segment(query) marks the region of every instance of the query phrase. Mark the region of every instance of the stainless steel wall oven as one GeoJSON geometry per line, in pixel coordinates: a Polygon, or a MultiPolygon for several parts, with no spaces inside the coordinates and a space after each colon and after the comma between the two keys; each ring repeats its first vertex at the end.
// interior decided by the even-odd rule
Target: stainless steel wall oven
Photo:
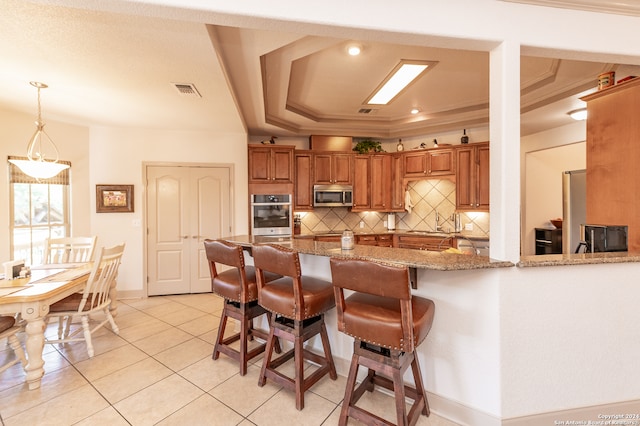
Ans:
{"type": "Polygon", "coordinates": [[[251,197],[251,235],[292,235],[293,226],[292,194],[253,194],[251,197]]]}

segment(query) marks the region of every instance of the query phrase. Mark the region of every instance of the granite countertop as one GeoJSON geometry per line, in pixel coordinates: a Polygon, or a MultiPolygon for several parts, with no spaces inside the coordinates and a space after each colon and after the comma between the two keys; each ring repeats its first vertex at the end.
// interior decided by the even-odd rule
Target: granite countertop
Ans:
{"type": "Polygon", "coordinates": [[[405,265],[414,268],[447,271],[498,268],[515,266],[512,262],[491,259],[486,256],[482,256],[430,251],[362,245],[356,245],[350,250],[342,250],[340,244],[336,242],[323,242],[315,241],[309,238],[298,238],[267,236],[257,236],[242,235],[222,238],[249,249],[253,244],[264,243],[270,243],[279,244],[292,249],[300,253],[321,256],[345,258],[362,258],[405,265]]]}
{"type": "Polygon", "coordinates": [[[589,253],[567,254],[534,255],[528,256],[522,256],[520,260],[517,264],[518,267],[562,266],[571,265],[599,264],[614,263],[623,263],[640,262],[640,253],[620,252],[604,252],[602,253],[589,253]]]}

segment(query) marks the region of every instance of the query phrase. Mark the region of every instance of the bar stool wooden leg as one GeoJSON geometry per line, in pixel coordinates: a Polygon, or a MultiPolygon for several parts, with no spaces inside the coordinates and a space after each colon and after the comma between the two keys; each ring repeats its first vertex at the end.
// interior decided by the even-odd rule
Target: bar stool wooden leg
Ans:
{"type": "Polygon", "coordinates": [[[270,329],[268,337],[264,354],[264,358],[262,366],[258,383],[260,387],[264,386],[266,382],[266,372],[267,366],[271,364],[272,353],[273,353],[275,342],[278,340],[275,336],[275,324],[274,317],[271,317],[269,323],[270,321],[270,329]]]}
{"type": "Polygon", "coordinates": [[[222,343],[223,338],[227,322],[228,317],[225,309],[222,314],[218,329],[216,340],[212,357],[213,360],[217,360],[219,358],[220,352],[219,348],[222,343]]]}
{"type": "Polygon", "coordinates": [[[250,330],[252,327],[252,320],[250,320],[245,316],[239,320],[240,324],[240,375],[242,376],[246,375],[247,369],[248,353],[247,355],[248,345],[248,339],[250,336],[250,330]]]}
{"type": "Polygon", "coordinates": [[[359,370],[358,355],[354,353],[352,358],[347,380],[344,399],[343,399],[341,412],[339,420],[339,426],[346,426],[348,421],[349,411],[353,401],[355,393],[354,391],[355,387],[358,370],[359,370]]]}
{"type": "Polygon", "coordinates": [[[395,404],[397,421],[397,425],[408,425],[407,416],[405,408],[405,391],[402,374],[404,372],[400,369],[395,369],[392,373],[392,377],[395,399],[395,404]]]}
{"type": "Polygon", "coordinates": [[[329,366],[329,375],[332,380],[337,380],[337,373],[335,367],[334,361],[331,353],[329,340],[325,323],[324,324],[324,320],[321,325],[321,333],[320,333],[324,351],[325,357],[329,366]]]}
{"type": "Polygon", "coordinates": [[[294,384],[295,382],[296,408],[301,411],[304,407],[304,365],[303,342],[303,336],[297,335],[294,342],[294,353],[295,373],[294,384]]]}
{"type": "Polygon", "coordinates": [[[417,397],[424,401],[424,406],[422,410],[422,414],[426,416],[430,416],[430,410],[425,390],[423,386],[423,381],[418,359],[417,355],[414,351],[414,359],[411,366],[413,372],[414,382],[416,386],[417,397]]]}

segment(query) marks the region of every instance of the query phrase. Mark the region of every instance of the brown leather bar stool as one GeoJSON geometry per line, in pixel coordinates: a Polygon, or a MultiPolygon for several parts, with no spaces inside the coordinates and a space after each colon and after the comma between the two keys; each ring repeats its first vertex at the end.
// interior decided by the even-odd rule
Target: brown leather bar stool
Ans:
{"type": "MultiPolygon", "coordinates": [[[[264,331],[253,328],[253,319],[263,314],[270,318],[272,314],[260,306],[257,301],[258,297],[255,268],[245,264],[242,247],[223,240],[212,240],[206,239],[204,244],[212,279],[212,291],[224,298],[224,309],[222,314],[212,357],[216,361],[221,353],[222,353],[240,362],[240,375],[246,375],[248,361],[262,353],[266,347],[266,343],[259,345],[248,351],[248,340],[252,340],[254,336],[267,340],[269,334],[264,331]],[[240,324],[240,332],[224,339],[224,334],[229,317],[237,320],[240,324]],[[232,268],[219,273],[215,263],[228,266],[232,268]],[[237,350],[230,345],[240,339],[240,349],[237,350]]],[[[269,281],[279,278],[278,274],[264,273],[264,280],[269,281]]],[[[280,350],[279,342],[276,342],[277,350],[280,350]]]]}
{"type": "Polygon", "coordinates": [[[266,309],[275,314],[270,320],[270,331],[258,386],[263,386],[268,378],[288,389],[296,391],[296,408],[301,411],[304,407],[304,392],[328,373],[331,379],[336,380],[337,375],[332,356],[323,314],[335,306],[333,290],[330,282],[310,276],[302,276],[298,253],[284,247],[275,245],[254,245],[253,250],[254,262],[257,272],[259,303],[266,309]],[[304,342],[320,333],[324,351],[324,358],[302,347],[304,342]],[[293,348],[273,361],[272,354],[277,336],[293,343],[293,348]],[[293,357],[295,365],[295,379],[288,377],[275,370],[293,357]],[[304,358],[321,366],[308,377],[304,377],[304,358]],[[279,280],[267,281],[267,271],[283,275],[279,280]]]}
{"type": "Polygon", "coordinates": [[[406,266],[389,265],[362,259],[343,259],[331,258],[330,263],[335,294],[339,331],[355,338],[354,349],[339,421],[339,425],[346,425],[349,417],[367,424],[393,424],[355,405],[366,390],[373,391],[375,384],[395,392],[395,408],[398,425],[415,425],[421,413],[429,417],[430,412],[424,388],[420,367],[415,349],[426,337],[432,325],[435,308],[433,301],[411,295],[409,283],[409,272],[406,266]],[[404,372],[410,365],[416,387],[405,386],[403,379],[404,372]],[[360,365],[368,368],[368,374],[361,384],[355,388],[358,370],[360,365]],[[408,414],[405,405],[405,395],[414,400],[408,414]],[[345,298],[343,289],[352,290],[353,294],[345,298]]]}

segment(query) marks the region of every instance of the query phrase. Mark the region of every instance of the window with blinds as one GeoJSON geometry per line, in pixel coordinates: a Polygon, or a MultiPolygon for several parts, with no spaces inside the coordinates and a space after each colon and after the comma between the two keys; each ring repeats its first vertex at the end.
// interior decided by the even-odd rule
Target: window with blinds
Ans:
{"type": "MultiPolygon", "coordinates": [[[[16,166],[7,161],[9,173],[10,195],[10,239],[12,260],[24,260],[29,265],[36,265],[42,263],[46,239],[69,236],[70,228],[69,196],[70,180],[70,168],[49,179],[36,179],[25,174],[16,166]]],[[[25,159],[27,158],[11,156],[7,159],[25,159]]],[[[71,162],[61,161],[60,162],[71,166],[71,162]]]]}

